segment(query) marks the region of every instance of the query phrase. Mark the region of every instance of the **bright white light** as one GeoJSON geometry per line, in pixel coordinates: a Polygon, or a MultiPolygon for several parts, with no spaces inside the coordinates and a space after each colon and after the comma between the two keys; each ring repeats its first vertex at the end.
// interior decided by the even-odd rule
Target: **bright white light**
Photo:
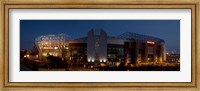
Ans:
{"type": "Polygon", "coordinates": [[[88,59],[88,63],[89,62],[92,60],[88,59]]]}
{"type": "Polygon", "coordinates": [[[58,47],[54,47],[54,49],[58,49],[58,47]]]}
{"type": "Polygon", "coordinates": [[[106,62],[106,59],[105,59],[102,61],[106,62]]]}
{"type": "Polygon", "coordinates": [[[94,59],[92,59],[92,62],[94,62],[94,59]]]}
{"type": "Polygon", "coordinates": [[[102,62],[102,59],[100,59],[100,62],[102,62]]]}

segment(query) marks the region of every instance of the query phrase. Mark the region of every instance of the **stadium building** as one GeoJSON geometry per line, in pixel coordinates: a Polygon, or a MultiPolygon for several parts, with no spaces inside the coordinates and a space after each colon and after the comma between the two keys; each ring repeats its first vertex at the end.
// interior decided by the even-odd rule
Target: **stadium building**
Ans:
{"type": "Polygon", "coordinates": [[[42,61],[46,61],[46,57],[50,55],[55,56],[61,57],[61,58],[71,62],[78,63],[92,63],[96,64],[101,63],[114,64],[117,62],[124,62],[125,64],[129,64],[150,63],[162,63],[165,59],[166,61],[166,52],[165,43],[163,39],[158,38],[145,35],[138,34],[130,32],[126,32],[118,36],[111,36],[107,35],[107,33],[101,29],[92,29],[87,33],[87,37],[84,37],[76,39],[71,39],[69,35],[62,34],[56,35],[51,35],[41,36],[35,39],[35,43],[38,49],[39,53],[39,59],[42,61]]]}

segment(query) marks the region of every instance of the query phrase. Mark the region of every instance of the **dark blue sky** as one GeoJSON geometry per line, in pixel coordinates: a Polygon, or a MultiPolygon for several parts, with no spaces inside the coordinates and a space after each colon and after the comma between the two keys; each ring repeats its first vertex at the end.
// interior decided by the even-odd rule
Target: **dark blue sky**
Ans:
{"type": "Polygon", "coordinates": [[[107,32],[108,35],[116,36],[121,34],[125,32],[131,32],[157,37],[165,40],[166,46],[168,52],[171,51],[176,50],[178,54],[180,51],[180,21],[178,20],[20,20],[20,48],[23,49],[32,49],[33,41],[34,43],[35,38],[42,35],[53,34],[58,34],[63,33],[68,34],[72,36],[72,38],[77,38],[86,36],[88,31],[92,29],[93,28],[100,28],[107,32]]]}

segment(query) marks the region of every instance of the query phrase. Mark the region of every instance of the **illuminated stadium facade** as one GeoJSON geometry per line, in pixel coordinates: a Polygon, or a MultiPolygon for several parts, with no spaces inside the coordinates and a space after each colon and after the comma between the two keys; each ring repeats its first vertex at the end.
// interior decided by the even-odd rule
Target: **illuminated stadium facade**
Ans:
{"type": "Polygon", "coordinates": [[[101,63],[113,64],[113,65],[117,62],[123,62],[126,64],[152,63],[156,63],[161,64],[165,59],[166,61],[166,54],[165,43],[162,39],[144,35],[127,32],[118,36],[108,36],[106,32],[101,29],[92,29],[87,33],[87,37],[84,37],[76,39],[71,39],[69,35],[61,34],[57,35],[53,35],[41,36],[37,38],[36,37],[35,43],[39,51],[39,59],[42,61],[46,61],[46,57],[50,55],[55,56],[61,57],[61,58],[71,62],[78,63],[92,63],[96,64],[101,63]]]}

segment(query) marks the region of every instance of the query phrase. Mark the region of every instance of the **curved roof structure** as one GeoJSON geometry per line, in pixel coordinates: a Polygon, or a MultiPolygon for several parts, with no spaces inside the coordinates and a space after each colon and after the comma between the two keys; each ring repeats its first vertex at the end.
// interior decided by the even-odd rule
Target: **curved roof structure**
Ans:
{"type": "MultiPolygon", "coordinates": [[[[64,43],[64,42],[73,43],[87,43],[87,37],[83,37],[75,39],[71,39],[71,36],[64,34],[59,34],[57,35],[50,35],[40,36],[35,39],[35,43],[37,47],[37,48],[42,49],[58,49],[62,48],[62,47],[64,43]]],[[[166,42],[162,39],[146,35],[138,34],[131,32],[126,32],[118,36],[107,36],[107,43],[110,44],[123,44],[125,40],[126,41],[137,41],[144,42],[144,43],[148,41],[157,42],[159,43],[166,42]]],[[[98,34],[94,36],[99,36],[98,34]]],[[[94,32],[97,33],[99,32],[94,32]]]]}
{"type": "Polygon", "coordinates": [[[35,39],[35,43],[37,47],[37,48],[42,49],[60,49],[63,45],[63,44],[66,40],[70,40],[70,36],[65,34],[51,35],[53,34],[50,35],[40,36],[35,39]]]}
{"type": "Polygon", "coordinates": [[[161,42],[164,42],[164,40],[159,38],[153,37],[151,36],[138,34],[130,32],[126,32],[118,36],[118,38],[128,40],[137,40],[146,42],[147,41],[161,42]]]}

